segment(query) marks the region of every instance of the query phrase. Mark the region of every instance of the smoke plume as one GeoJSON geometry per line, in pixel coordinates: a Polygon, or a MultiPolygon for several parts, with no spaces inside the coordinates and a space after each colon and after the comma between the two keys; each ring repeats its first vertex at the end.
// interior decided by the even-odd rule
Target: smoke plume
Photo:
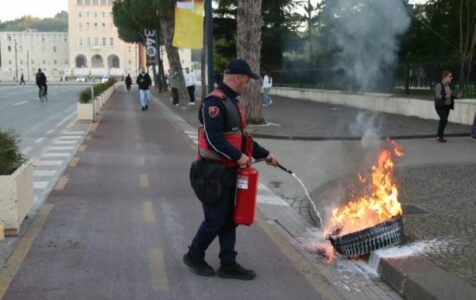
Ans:
{"type": "Polygon", "coordinates": [[[336,51],[334,57],[334,66],[336,72],[345,74],[347,80],[356,88],[364,90],[374,89],[381,83],[383,78],[391,75],[391,68],[395,63],[399,45],[398,41],[400,36],[405,33],[410,24],[410,19],[402,0],[332,0],[327,2],[322,14],[327,26],[330,46],[336,51]]]}

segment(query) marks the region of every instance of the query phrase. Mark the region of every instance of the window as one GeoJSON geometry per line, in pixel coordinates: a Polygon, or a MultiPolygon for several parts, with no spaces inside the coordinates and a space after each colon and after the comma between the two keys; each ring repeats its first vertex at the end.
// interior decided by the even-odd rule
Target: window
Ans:
{"type": "Polygon", "coordinates": [[[9,62],[10,66],[12,63],[12,61],[10,59],[9,62]]]}
{"type": "Polygon", "coordinates": [[[83,5],[83,0],[77,0],[77,5],[79,6],[83,5]]]}
{"type": "Polygon", "coordinates": [[[43,60],[42,63],[45,64],[46,64],[46,60],[43,60]]]}
{"type": "Polygon", "coordinates": [[[89,12],[90,11],[86,12],[86,15],[89,19],[90,13],[89,12]]]}
{"type": "Polygon", "coordinates": [[[23,65],[23,60],[20,60],[20,65],[23,65]]]}
{"type": "Polygon", "coordinates": [[[8,41],[11,41],[12,39],[11,35],[8,35],[7,37],[8,41]]]}
{"type": "MultiPolygon", "coordinates": [[[[53,52],[57,52],[57,47],[55,46],[53,46],[53,52]]],[[[80,43],[82,46],[82,38],[80,38],[80,43]]]]}
{"type": "Polygon", "coordinates": [[[101,5],[106,5],[106,0],[101,0],[101,5]]]}
{"type": "Polygon", "coordinates": [[[23,46],[20,45],[19,47],[19,51],[20,53],[23,52],[23,46]]]}
{"type": "Polygon", "coordinates": [[[79,25],[79,30],[83,29],[82,28],[82,23],[77,24],[79,25]]]}
{"type": "Polygon", "coordinates": [[[98,38],[95,38],[95,44],[93,45],[98,46],[99,40],[98,42],[98,38]]]}
{"type": "Polygon", "coordinates": [[[106,15],[105,12],[102,12],[102,16],[104,19],[106,15]]]}
{"type": "Polygon", "coordinates": [[[110,46],[114,46],[114,38],[110,38],[110,46]]]}
{"type": "Polygon", "coordinates": [[[91,4],[91,0],[84,0],[85,4],[86,5],[90,5],[91,4]]]}
{"type": "Polygon", "coordinates": [[[80,36],[79,41],[79,46],[82,46],[83,44],[83,40],[80,36]]]}
{"type": "Polygon", "coordinates": [[[94,12],[94,17],[97,18],[98,16],[97,12],[94,12]]]}
{"type": "Polygon", "coordinates": [[[93,5],[98,5],[98,0],[92,0],[93,5]]]}
{"type": "Polygon", "coordinates": [[[87,45],[90,46],[91,45],[91,41],[90,37],[87,37],[87,45]]]}
{"type": "Polygon", "coordinates": [[[32,59],[31,62],[32,66],[33,65],[35,64],[35,60],[32,59]]]}
{"type": "Polygon", "coordinates": [[[103,46],[106,46],[107,42],[106,44],[106,38],[104,37],[103,36],[102,41],[103,46]]]}
{"type": "Polygon", "coordinates": [[[8,52],[11,52],[11,46],[8,46],[8,52]]]}
{"type": "Polygon", "coordinates": [[[94,23],[95,30],[96,29],[98,29],[98,23],[94,23]]]}
{"type": "Polygon", "coordinates": [[[106,29],[106,23],[102,23],[102,28],[105,29],[106,29]]]}
{"type": "Polygon", "coordinates": [[[65,65],[68,65],[68,60],[65,60],[65,65]]]}
{"type": "Polygon", "coordinates": [[[86,24],[86,29],[89,30],[90,28],[90,24],[88,21],[86,24]]]}
{"type": "Polygon", "coordinates": [[[57,60],[53,60],[53,64],[56,65],[57,64],[57,60]]]}
{"type": "Polygon", "coordinates": [[[82,13],[80,12],[78,12],[78,17],[81,18],[82,17],[82,13]]]}

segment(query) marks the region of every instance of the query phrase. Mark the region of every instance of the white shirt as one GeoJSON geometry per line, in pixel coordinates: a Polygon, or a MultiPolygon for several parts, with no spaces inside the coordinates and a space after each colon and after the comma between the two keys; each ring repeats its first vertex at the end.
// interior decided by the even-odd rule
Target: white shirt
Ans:
{"type": "Polygon", "coordinates": [[[192,70],[191,72],[187,73],[185,73],[185,82],[187,87],[190,86],[195,86],[196,84],[196,77],[192,70]]]}
{"type": "Polygon", "coordinates": [[[263,79],[262,86],[264,88],[271,88],[272,86],[272,78],[271,78],[267,75],[265,75],[263,79]]]}

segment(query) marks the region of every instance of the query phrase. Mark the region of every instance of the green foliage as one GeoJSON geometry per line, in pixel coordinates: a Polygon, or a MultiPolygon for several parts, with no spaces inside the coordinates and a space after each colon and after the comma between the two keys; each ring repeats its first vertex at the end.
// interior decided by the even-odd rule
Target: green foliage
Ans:
{"type": "Polygon", "coordinates": [[[30,16],[24,16],[20,18],[10,21],[0,22],[0,31],[24,31],[30,29],[46,32],[68,32],[68,14],[65,10],[57,14],[53,18],[49,18],[41,19],[30,16]]]}
{"type": "MultiPolygon", "coordinates": [[[[97,84],[93,86],[93,92],[95,97],[100,95],[106,90],[117,82],[117,80],[111,77],[106,83],[103,83],[97,84]]],[[[89,87],[80,92],[79,98],[79,102],[83,104],[86,104],[91,102],[91,88],[89,87]]]]}
{"type": "Polygon", "coordinates": [[[5,132],[0,130],[0,175],[10,175],[24,163],[25,159],[20,151],[19,146],[20,141],[12,130],[5,132]]]}

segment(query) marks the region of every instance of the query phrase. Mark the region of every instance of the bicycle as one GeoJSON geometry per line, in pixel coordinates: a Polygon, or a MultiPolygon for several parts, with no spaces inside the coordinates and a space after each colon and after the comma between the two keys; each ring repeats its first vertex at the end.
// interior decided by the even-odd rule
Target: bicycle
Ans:
{"type": "Polygon", "coordinates": [[[39,87],[39,97],[41,102],[46,101],[48,100],[46,90],[46,86],[44,85],[39,87]]]}

